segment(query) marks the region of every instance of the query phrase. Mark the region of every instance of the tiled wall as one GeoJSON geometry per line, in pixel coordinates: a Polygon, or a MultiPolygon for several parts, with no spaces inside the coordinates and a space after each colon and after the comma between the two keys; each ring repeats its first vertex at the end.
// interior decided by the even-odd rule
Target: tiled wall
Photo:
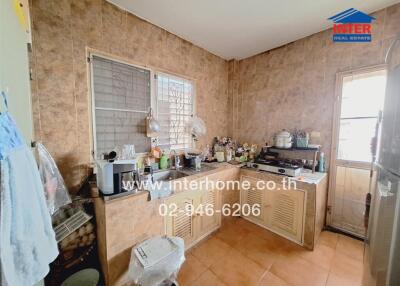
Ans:
{"type": "Polygon", "coordinates": [[[332,31],[326,30],[284,46],[240,61],[226,61],[102,0],[32,0],[31,6],[33,23],[33,51],[31,58],[34,79],[32,83],[35,133],[36,139],[42,141],[54,156],[69,187],[76,188],[87,173],[90,158],[91,140],[86,51],[87,47],[117,56],[139,64],[177,73],[196,80],[196,102],[197,114],[205,120],[208,128],[207,136],[199,142],[199,147],[209,143],[214,136],[232,135],[241,142],[257,143],[261,146],[267,141],[272,143],[273,134],[282,129],[304,128],[309,131],[321,132],[320,142],[328,158],[330,152],[336,72],[369,65],[383,63],[386,49],[400,29],[400,3],[374,13],[373,43],[333,43],[331,39],[332,31]]]}
{"type": "Polygon", "coordinates": [[[386,51],[396,34],[400,32],[400,3],[377,12],[372,15],[377,18],[372,27],[373,39],[372,43],[332,43],[332,30],[327,30],[299,40],[279,48],[236,62],[230,62],[230,78],[234,79],[229,86],[229,92],[233,94],[234,137],[244,142],[263,144],[267,141],[272,144],[273,134],[285,128],[291,130],[295,128],[304,128],[309,131],[317,131],[321,133],[320,142],[323,146],[323,150],[329,159],[331,142],[335,84],[335,76],[337,72],[359,67],[383,63],[386,51]]]}
{"type": "Polygon", "coordinates": [[[117,56],[144,66],[148,66],[189,77],[196,80],[196,105],[197,113],[208,125],[208,135],[197,144],[203,146],[211,141],[214,136],[229,135],[228,113],[232,110],[228,106],[228,65],[226,61],[182,39],[132,15],[103,0],[32,0],[31,13],[33,24],[33,52],[31,56],[31,64],[33,71],[32,89],[35,135],[37,140],[42,141],[56,159],[67,185],[73,191],[86,176],[90,160],[91,138],[86,51],[87,47],[117,56]]]}

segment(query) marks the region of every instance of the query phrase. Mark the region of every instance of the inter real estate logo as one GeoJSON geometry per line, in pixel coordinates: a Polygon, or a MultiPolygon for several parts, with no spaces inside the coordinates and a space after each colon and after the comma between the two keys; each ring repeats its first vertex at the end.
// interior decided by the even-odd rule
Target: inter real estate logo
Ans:
{"type": "Polygon", "coordinates": [[[371,23],[375,18],[353,8],[352,8],[333,16],[327,19],[333,21],[333,42],[371,42],[372,37],[371,32],[371,23]]]}

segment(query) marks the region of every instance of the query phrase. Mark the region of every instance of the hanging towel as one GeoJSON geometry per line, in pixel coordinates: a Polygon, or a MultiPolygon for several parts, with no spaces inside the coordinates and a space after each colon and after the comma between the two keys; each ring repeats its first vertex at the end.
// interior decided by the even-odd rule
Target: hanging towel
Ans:
{"type": "MultiPolygon", "coordinates": [[[[2,281],[6,286],[31,286],[43,279],[49,271],[49,264],[58,256],[58,250],[54,232],[52,228],[51,219],[46,203],[44,192],[36,162],[31,151],[25,143],[21,135],[9,113],[6,111],[0,114],[0,165],[1,169],[0,210],[0,254],[2,281]]],[[[6,107],[7,105],[5,94],[2,92],[6,107]]]]}

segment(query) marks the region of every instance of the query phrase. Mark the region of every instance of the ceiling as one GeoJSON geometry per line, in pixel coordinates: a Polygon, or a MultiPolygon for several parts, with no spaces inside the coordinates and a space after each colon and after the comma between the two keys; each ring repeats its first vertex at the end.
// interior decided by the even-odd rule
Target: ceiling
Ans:
{"type": "Polygon", "coordinates": [[[287,0],[107,0],[110,2],[144,19],[225,59],[242,59],[280,46],[328,28],[332,25],[327,18],[350,8],[355,8],[366,13],[370,13],[399,2],[399,0],[303,0],[299,1],[287,0]]]}

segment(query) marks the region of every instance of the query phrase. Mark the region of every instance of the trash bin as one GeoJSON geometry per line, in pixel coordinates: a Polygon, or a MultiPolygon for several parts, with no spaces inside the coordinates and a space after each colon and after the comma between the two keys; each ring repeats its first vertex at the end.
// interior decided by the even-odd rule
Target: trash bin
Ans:
{"type": "Polygon", "coordinates": [[[184,251],[184,239],[177,237],[157,236],[152,238],[151,238],[132,248],[128,274],[130,279],[137,285],[144,286],[178,286],[176,279],[181,266],[185,260],[184,251]]]}
{"type": "Polygon", "coordinates": [[[91,268],[87,268],[77,272],[70,276],[65,280],[62,282],[61,286],[98,286],[99,282],[100,276],[99,272],[95,269],[91,268]]]}

